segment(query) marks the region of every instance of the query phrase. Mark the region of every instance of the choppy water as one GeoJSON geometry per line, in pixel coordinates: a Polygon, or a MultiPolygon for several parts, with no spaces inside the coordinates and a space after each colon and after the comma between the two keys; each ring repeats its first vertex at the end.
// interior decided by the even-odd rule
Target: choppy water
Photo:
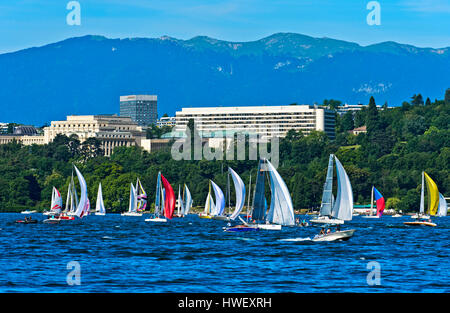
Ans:
{"type": "Polygon", "coordinates": [[[437,227],[410,227],[402,225],[404,221],[411,221],[410,217],[394,218],[386,216],[379,220],[356,217],[344,227],[357,229],[354,236],[347,242],[313,242],[309,240],[319,231],[316,227],[285,227],[280,231],[264,231],[241,233],[226,233],[221,229],[227,222],[201,219],[193,215],[183,219],[177,218],[165,224],[143,222],[146,217],[123,217],[119,215],[89,216],[81,220],[52,225],[40,222],[45,218],[42,214],[32,214],[40,223],[24,225],[13,223],[17,219],[23,219],[24,214],[0,214],[0,292],[280,292],[450,292],[450,217],[436,218],[437,227]],[[366,267],[371,260],[380,264],[380,285],[368,286],[367,277],[371,270],[366,267]],[[67,276],[74,268],[67,266],[72,260],[80,263],[80,285],[67,285],[67,276]]]}

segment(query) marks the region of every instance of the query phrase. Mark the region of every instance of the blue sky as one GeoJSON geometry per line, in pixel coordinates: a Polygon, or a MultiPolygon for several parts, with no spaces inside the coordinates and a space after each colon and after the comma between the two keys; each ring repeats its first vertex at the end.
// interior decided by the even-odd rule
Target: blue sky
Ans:
{"type": "Polygon", "coordinates": [[[394,41],[424,47],[442,48],[450,46],[450,0],[418,0],[378,1],[381,6],[381,26],[369,26],[366,22],[368,0],[200,0],[78,0],[81,7],[81,26],[69,26],[66,22],[68,0],[0,0],[0,53],[8,52],[30,47],[43,45],[72,37],[90,34],[103,35],[111,38],[172,36],[181,39],[188,39],[198,35],[204,35],[230,41],[249,41],[256,40],[277,32],[294,32],[317,37],[327,37],[356,42],[365,45],[386,41],[394,41]]]}

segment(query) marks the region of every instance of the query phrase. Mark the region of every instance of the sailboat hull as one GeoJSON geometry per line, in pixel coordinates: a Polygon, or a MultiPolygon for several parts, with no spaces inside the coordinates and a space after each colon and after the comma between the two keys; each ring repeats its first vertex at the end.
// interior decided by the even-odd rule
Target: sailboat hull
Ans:
{"type": "Polygon", "coordinates": [[[150,222],[157,222],[161,223],[162,221],[162,223],[167,222],[167,219],[165,218],[161,218],[158,217],[154,218],[146,219],[143,221],[150,222]]]}
{"type": "Polygon", "coordinates": [[[438,226],[434,223],[430,222],[422,222],[419,221],[415,222],[404,222],[405,225],[412,226],[428,226],[433,227],[438,226]]]}
{"type": "Polygon", "coordinates": [[[281,230],[282,226],[281,225],[273,224],[256,224],[256,226],[258,229],[269,230],[281,230]]]}
{"type": "Polygon", "coordinates": [[[367,216],[362,216],[362,218],[375,218],[376,219],[381,217],[376,215],[369,216],[371,215],[365,215],[367,216]]]}
{"type": "Polygon", "coordinates": [[[142,216],[142,213],[130,212],[124,212],[126,213],[121,213],[121,216],[142,216]]]}
{"type": "Polygon", "coordinates": [[[310,222],[316,224],[344,224],[344,222],[343,220],[335,219],[331,219],[325,216],[326,217],[319,217],[316,219],[311,219],[310,222]]]}
{"type": "Polygon", "coordinates": [[[350,239],[353,235],[355,231],[354,229],[351,230],[339,231],[317,236],[311,240],[317,242],[328,241],[332,241],[341,240],[345,241],[350,239]]]}
{"type": "Polygon", "coordinates": [[[101,216],[105,216],[105,213],[96,212],[95,215],[101,216]]]}

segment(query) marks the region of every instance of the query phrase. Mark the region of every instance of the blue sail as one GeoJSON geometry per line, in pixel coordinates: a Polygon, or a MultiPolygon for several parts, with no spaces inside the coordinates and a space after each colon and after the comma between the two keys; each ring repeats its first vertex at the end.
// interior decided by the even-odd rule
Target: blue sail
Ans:
{"type": "Polygon", "coordinates": [[[263,160],[260,160],[258,166],[255,186],[255,190],[253,200],[252,220],[259,221],[264,220],[266,215],[265,196],[265,176],[263,160]]]}
{"type": "Polygon", "coordinates": [[[155,207],[155,215],[159,216],[161,211],[162,212],[160,207],[161,195],[161,172],[158,172],[157,182],[156,186],[156,190],[155,207]]]}
{"type": "Polygon", "coordinates": [[[270,179],[271,189],[271,200],[270,207],[269,211],[267,215],[267,221],[273,224],[277,224],[282,225],[291,226],[295,225],[295,220],[293,206],[291,197],[288,189],[284,181],[276,170],[270,162],[266,160],[267,165],[270,179]]]}

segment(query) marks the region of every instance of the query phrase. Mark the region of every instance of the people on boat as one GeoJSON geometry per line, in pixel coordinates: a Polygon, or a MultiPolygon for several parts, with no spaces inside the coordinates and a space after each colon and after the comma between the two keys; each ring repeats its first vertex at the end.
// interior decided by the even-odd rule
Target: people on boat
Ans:
{"type": "Polygon", "coordinates": [[[336,227],[336,231],[340,231],[340,226],[339,223],[336,227]]]}
{"type": "Polygon", "coordinates": [[[325,233],[324,228],[321,228],[321,230],[319,234],[320,235],[324,235],[325,233]]]}
{"type": "Polygon", "coordinates": [[[328,234],[332,231],[330,230],[332,229],[328,228],[326,233],[328,234]]]}

